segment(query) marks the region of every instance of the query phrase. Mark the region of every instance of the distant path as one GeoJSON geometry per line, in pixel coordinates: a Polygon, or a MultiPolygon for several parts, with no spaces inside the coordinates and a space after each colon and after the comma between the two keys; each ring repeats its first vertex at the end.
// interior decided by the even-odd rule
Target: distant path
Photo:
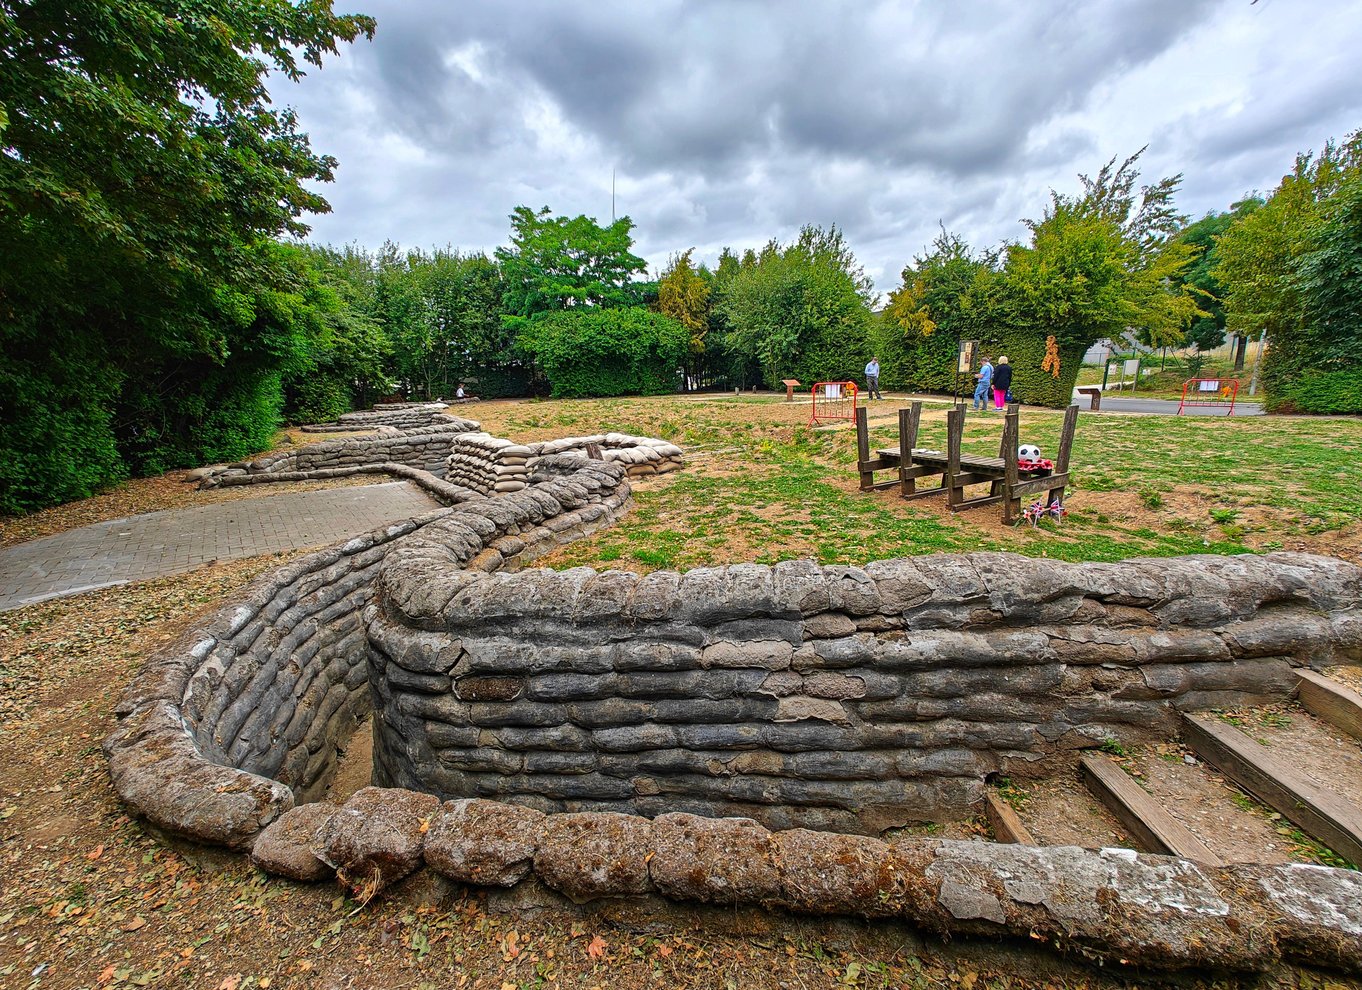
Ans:
{"type": "MultiPolygon", "coordinates": [[[[1177,415],[1180,402],[1175,400],[1115,396],[1104,392],[1101,401],[1101,412],[1139,413],[1161,415],[1177,415]]],[[[1260,402],[1240,400],[1235,403],[1234,418],[1245,416],[1261,416],[1265,413],[1260,402]]],[[[1225,408],[1190,407],[1184,410],[1183,415],[1217,416],[1226,417],[1225,408]]],[[[1089,397],[1075,394],[1075,400],[1083,411],[1088,411],[1089,397]]]]}
{"type": "Polygon", "coordinates": [[[404,481],[382,484],[235,500],[187,509],[162,511],[84,527],[0,550],[0,611],[112,585],[185,572],[210,561],[243,558],[277,551],[330,544],[439,507],[437,502],[404,481]]]}

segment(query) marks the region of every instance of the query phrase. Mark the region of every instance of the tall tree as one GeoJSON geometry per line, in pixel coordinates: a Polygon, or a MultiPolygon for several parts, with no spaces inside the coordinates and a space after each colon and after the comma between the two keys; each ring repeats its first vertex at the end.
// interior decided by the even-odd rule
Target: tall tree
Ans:
{"type": "Polygon", "coordinates": [[[711,276],[703,268],[697,272],[691,261],[694,248],[673,257],[658,283],[657,311],[675,320],[687,328],[690,334],[689,353],[692,367],[688,369],[687,380],[693,378],[696,365],[707,348],[706,340],[711,324],[711,276]]]}
{"type": "Polygon", "coordinates": [[[1218,240],[1219,261],[1212,274],[1223,284],[1228,328],[1251,337],[1265,333],[1270,345],[1264,360],[1263,374],[1269,409],[1301,406],[1297,390],[1302,373],[1328,357],[1315,351],[1319,340],[1306,325],[1307,305],[1301,293],[1300,258],[1318,246],[1316,231],[1330,213],[1329,200],[1362,172],[1362,130],[1340,144],[1330,140],[1319,154],[1304,153],[1297,155],[1293,168],[1260,207],[1239,218],[1218,240]]]}
{"type": "Polygon", "coordinates": [[[631,306],[642,303],[642,292],[633,277],[647,269],[646,261],[631,253],[633,221],[625,215],[604,228],[591,218],[582,215],[572,218],[554,215],[546,205],[537,212],[519,205],[510,216],[512,229],[510,246],[495,251],[505,279],[504,309],[513,327],[538,314],[577,307],[631,306]]]}
{"type": "Polygon", "coordinates": [[[1078,351],[1104,336],[1116,337],[1129,328],[1161,342],[1177,341],[1192,318],[1201,312],[1192,298],[1175,290],[1195,253],[1190,245],[1170,240],[1186,219],[1176,213],[1171,203],[1181,177],[1173,177],[1136,189],[1139,173],[1135,166],[1143,149],[1117,166],[1114,157],[1094,177],[1080,176],[1084,194],[1070,197],[1054,191],[1041,219],[1025,221],[1031,233],[1031,244],[1008,247],[1005,280],[1013,295],[1017,313],[1030,321],[1039,333],[1054,335],[1062,350],[1078,351]]]}
{"type": "Polygon", "coordinates": [[[729,327],[726,344],[735,355],[755,356],[766,384],[773,387],[783,378],[792,377],[803,381],[836,380],[859,377],[870,349],[868,334],[873,287],[836,226],[826,229],[806,225],[795,242],[783,246],[774,241],[749,258],[747,254],[724,283],[719,308],[729,327]]]}
{"type": "Polygon", "coordinates": [[[85,494],[132,468],[145,471],[226,451],[244,454],[260,433],[240,428],[252,416],[277,414],[279,361],[297,347],[282,341],[270,298],[290,285],[286,262],[266,245],[279,234],[305,234],[304,214],[329,208],[308,183],[330,180],[336,161],[313,152],[292,112],[272,105],[265,83],[271,74],[294,81],[342,42],[373,33],[371,18],[333,14],[329,0],[227,0],[207,6],[195,0],[113,3],[102,0],[0,0],[0,107],[6,119],[0,163],[0,359],[0,462],[7,463],[0,508],[19,508],[85,494]]]}

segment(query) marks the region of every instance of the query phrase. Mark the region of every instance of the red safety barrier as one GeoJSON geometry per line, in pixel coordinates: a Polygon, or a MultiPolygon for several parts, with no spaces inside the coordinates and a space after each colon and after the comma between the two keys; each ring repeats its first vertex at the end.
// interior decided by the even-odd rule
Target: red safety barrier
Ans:
{"type": "Polygon", "coordinates": [[[846,420],[854,422],[858,389],[854,382],[845,381],[841,382],[818,382],[811,388],[812,412],[809,425],[813,426],[826,421],[846,420]]]}
{"type": "Polygon", "coordinates": [[[1226,415],[1232,417],[1239,387],[1239,379],[1189,379],[1184,384],[1178,415],[1182,414],[1184,408],[1199,407],[1227,408],[1226,415]]]}

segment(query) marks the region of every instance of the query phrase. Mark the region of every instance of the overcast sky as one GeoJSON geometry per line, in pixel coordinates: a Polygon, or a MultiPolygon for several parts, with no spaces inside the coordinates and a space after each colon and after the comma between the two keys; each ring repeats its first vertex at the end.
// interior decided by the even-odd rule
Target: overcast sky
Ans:
{"type": "Polygon", "coordinates": [[[296,107],[315,148],[340,159],[336,182],[323,189],[335,212],[314,219],[314,241],[491,250],[508,239],[508,215],[517,204],[610,221],[612,168],[616,174],[616,211],[635,220],[636,252],[660,269],[672,253],[694,246],[697,258],[713,262],[722,247],[758,247],[772,237],[789,241],[803,224],[838,225],[882,292],[898,286],[900,269],[945,226],[978,247],[1023,237],[1022,218],[1039,216],[1050,188],[1073,192],[1077,175],[1146,145],[1144,179],[1183,172],[1179,208],[1195,217],[1276,184],[1298,152],[1362,127],[1362,5],[1353,0],[904,0],[894,3],[769,0],[462,2],[443,0],[337,0],[337,10],[370,13],[379,21],[375,41],[352,45],[296,86],[276,79],[275,101],[296,107]]]}

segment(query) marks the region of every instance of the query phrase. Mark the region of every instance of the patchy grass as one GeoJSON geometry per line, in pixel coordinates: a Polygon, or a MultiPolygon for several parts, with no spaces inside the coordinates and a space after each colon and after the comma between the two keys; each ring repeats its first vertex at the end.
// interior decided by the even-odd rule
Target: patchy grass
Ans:
{"type": "MultiPolygon", "coordinates": [[[[738,398],[668,398],[489,404],[477,408],[486,429],[528,440],[608,429],[665,437],[687,449],[686,471],[635,485],[636,509],[620,525],[553,555],[546,564],[612,566],[636,570],[695,567],[741,560],[768,562],[803,557],[859,564],[877,558],[945,551],[1002,550],[1069,560],[1105,560],[1198,553],[1237,553],[1283,549],[1318,550],[1356,559],[1362,551],[1362,421],[1262,418],[1229,420],[1081,414],[1072,462],[1074,481],[1065,522],[1003,528],[995,506],[951,516],[939,498],[906,502],[889,493],[861,494],[857,489],[854,430],[809,430],[806,403],[745,395],[738,398]]],[[[1061,418],[1053,410],[1025,410],[1020,437],[1054,454],[1061,418]]],[[[1000,417],[981,415],[968,418],[964,443],[967,451],[996,455],[1001,430],[1000,417]]],[[[892,400],[871,405],[871,449],[897,444],[896,410],[905,402],[892,400]]],[[[946,402],[928,402],[918,446],[944,448],[946,402]]]]}

